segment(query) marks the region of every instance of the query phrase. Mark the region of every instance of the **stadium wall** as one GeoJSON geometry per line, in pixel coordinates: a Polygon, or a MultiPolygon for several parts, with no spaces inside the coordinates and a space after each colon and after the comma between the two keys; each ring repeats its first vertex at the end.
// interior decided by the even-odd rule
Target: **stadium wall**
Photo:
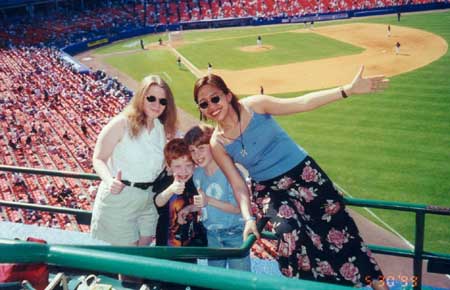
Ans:
{"type": "Polygon", "coordinates": [[[243,26],[255,26],[276,24],[289,23],[315,22],[324,21],[379,15],[423,11],[445,9],[450,8],[450,1],[445,1],[447,2],[400,6],[395,6],[387,8],[377,8],[366,10],[361,10],[323,14],[307,15],[299,17],[286,17],[258,18],[254,17],[207,20],[188,22],[181,22],[177,24],[173,24],[165,25],[161,24],[153,25],[140,29],[125,31],[113,36],[102,36],[82,42],[64,47],[62,50],[67,53],[73,55],[120,40],[147,34],[183,30],[217,28],[243,26]]]}

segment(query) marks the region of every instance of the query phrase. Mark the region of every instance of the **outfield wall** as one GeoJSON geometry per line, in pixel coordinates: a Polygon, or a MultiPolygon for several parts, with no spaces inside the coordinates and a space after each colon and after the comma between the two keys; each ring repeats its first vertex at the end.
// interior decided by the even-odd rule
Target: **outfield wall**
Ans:
{"type": "Polygon", "coordinates": [[[385,8],[377,8],[366,10],[358,10],[343,12],[323,14],[308,15],[295,17],[253,18],[255,17],[236,18],[195,21],[191,22],[181,22],[177,24],[161,25],[163,24],[151,25],[141,29],[125,31],[111,37],[107,36],[102,36],[86,41],[64,47],[62,50],[67,53],[73,55],[89,50],[93,48],[109,44],[116,41],[133,37],[154,33],[159,33],[169,31],[174,31],[196,29],[208,29],[228,27],[247,26],[254,26],[289,23],[300,23],[326,21],[351,18],[356,17],[361,17],[390,14],[413,12],[444,9],[450,8],[450,2],[446,0],[446,3],[436,3],[401,6],[396,6],[385,8]]]}

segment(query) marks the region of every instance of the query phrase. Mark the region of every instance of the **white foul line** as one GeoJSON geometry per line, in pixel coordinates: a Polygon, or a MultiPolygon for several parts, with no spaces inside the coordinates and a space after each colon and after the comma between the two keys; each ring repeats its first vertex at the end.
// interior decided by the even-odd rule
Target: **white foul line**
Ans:
{"type": "MultiPolygon", "coordinates": [[[[366,207],[363,207],[364,211],[365,210],[372,216],[382,224],[389,230],[399,237],[403,242],[412,249],[414,249],[414,245],[410,242],[397,231],[383,220],[370,209],[366,207]]],[[[334,183],[336,187],[346,195],[350,197],[351,198],[353,198],[353,196],[347,192],[341,187],[335,183],[334,183]]]]}
{"type": "Polygon", "coordinates": [[[195,66],[185,57],[174,48],[172,47],[170,43],[169,42],[168,46],[177,57],[179,57],[189,70],[198,78],[202,77],[204,74],[195,66]]]}
{"type": "Polygon", "coordinates": [[[169,75],[169,74],[164,71],[163,74],[168,78],[170,83],[172,82],[172,79],[169,75]]]}
{"type": "MultiPolygon", "coordinates": [[[[363,207],[364,211],[365,210],[372,216],[382,224],[388,229],[396,235],[408,246],[412,249],[414,250],[414,245],[410,242],[392,227],[383,220],[370,209],[366,207],[363,207]]],[[[353,198],[353,196],[345,191],[342,187],[341,187],[335,183],[334,183],[336,187],[346,195],[350,197],[351,198],[353,198]]],[[[448,275],[444,275],[449,279],[450,279],[450,275],[446,274],[448,275]]]]}

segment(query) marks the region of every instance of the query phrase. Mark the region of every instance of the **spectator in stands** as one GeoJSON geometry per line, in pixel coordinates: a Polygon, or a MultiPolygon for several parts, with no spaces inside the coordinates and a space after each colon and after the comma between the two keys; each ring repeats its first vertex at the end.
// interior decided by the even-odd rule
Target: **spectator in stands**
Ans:
{"type": "Polygon", "coordinates": [[[87,127],[85,123],[84,122],[83,120],[81,124],[80,123],[80,128],[82,132],[85,136],[88,135],[87,127]]]}
{"type": "Polygon", "coordinates": [[[364,243],[353,220],[348,214],[342,197],[326,174],[304,150],[293,141],[271,116],[274,115],[288,115],[313,110],[327,104],[346,98],[350,95],[371,93],[386,89],[388,80],[383,76],[363,77],[363,66],[351,83],[341,87],[310,93],[304,96],[287,99],[281,99],[265,95],[256,95],[240,100],[236,96],[219,76],[212,74],[198,79],[194,88],[194,98],[199,107],[202,117],[215,121],[217,125],[211,139],[210,144],[214,158],[229,180],[245,221],[244,238],[250,233],[260,236],[250,209],[250,198],[247,185],[234,164],[239,162],[247,169],[252,180],[252,199],[257,205],[257,220],[271,220],[274,232],[279,239],[278,252],[278,261],[281,272],[286,276],[335,283],[360,286],[369,283],[376,289],[386,289],[376,278],[382,275],[379,267],[364,243]]]}
{"type": "Polygon", "coordinates": [[[67,140],[71,140],[71,138],[69,136],[67,131],[64,131],[63,136],[63,138],[67,140]]]}
{"type": "Polygon", "coordinates": [[[11,139],[8,140],[8,145],[14,150],[18,149],[17,148],[17,144],[11,139]]]}
{"type": "Polygon", "coordinates": [[[91,227],[91,233],[93,237],[110,243],[114,245],[149,245],[155,233],[157,215],[153,200],[152,183],[162,171],[164,166],[163,149],[167,139],[171,139],[175,135],[177,118],[175,103],[171,90],[165,81],[159,76],[153,75],[144,78],[137,93],[131,100],[128,106],[102,129],[98,137],[93,156],[93,167],[102,180],[98,190],[94,205],[91,227]]]}
{"type": "Polygon", "coordinates": [[[13,179],[14,185],[19,186],[24,186],[25,188],[26,184],[24,180],[23,177],[20,173],[14,172],[13,175],[13,179]]]}

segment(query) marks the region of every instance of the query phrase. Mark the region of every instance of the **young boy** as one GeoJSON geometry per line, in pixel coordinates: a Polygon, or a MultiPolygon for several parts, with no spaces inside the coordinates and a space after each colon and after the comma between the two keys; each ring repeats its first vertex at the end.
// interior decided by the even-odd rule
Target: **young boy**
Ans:
{"type": "Polygon", "coordinates": [[[206,234],[203,226],[199,220],[198,211],[200,209],[193,204],[193,197],[198,194],[193,182],[192,177],[194,169],[194,164],[187,144],[182,138],[176,138],[165,144],[164,153],[168,171],[173,174],[165,176],[154,188],[155,192],[154,200],[159,216],[156,231],[156,246],[207,246],[206,234]],[[178,217],[183,211],[183,224],[178,223],[178,217]]]}
{"type": "MultiPolygon", "coordinates": [[[[184,138],[189,146],[193,161],[199,166],[195,169],[193,178],[201,197],[194,197],[194,204],[204,208],[202,218],[207,231],[208,242],[208,246],[219,248],[230,247],[234,248],[242,246],[243,240],[243,223],[240,217],[240,210],[236,203],[231,186],[227,179],[214,160],[210,150],[209,143],[213,130],[212,126],[204,125],[192,127],[187,133],[184,138]]],[[[230,269],[250,271],[250,258],[248,256],[244,258],[219,260],[209,260],[208,265],[226,268],[227,264],[230,269]]]]}

